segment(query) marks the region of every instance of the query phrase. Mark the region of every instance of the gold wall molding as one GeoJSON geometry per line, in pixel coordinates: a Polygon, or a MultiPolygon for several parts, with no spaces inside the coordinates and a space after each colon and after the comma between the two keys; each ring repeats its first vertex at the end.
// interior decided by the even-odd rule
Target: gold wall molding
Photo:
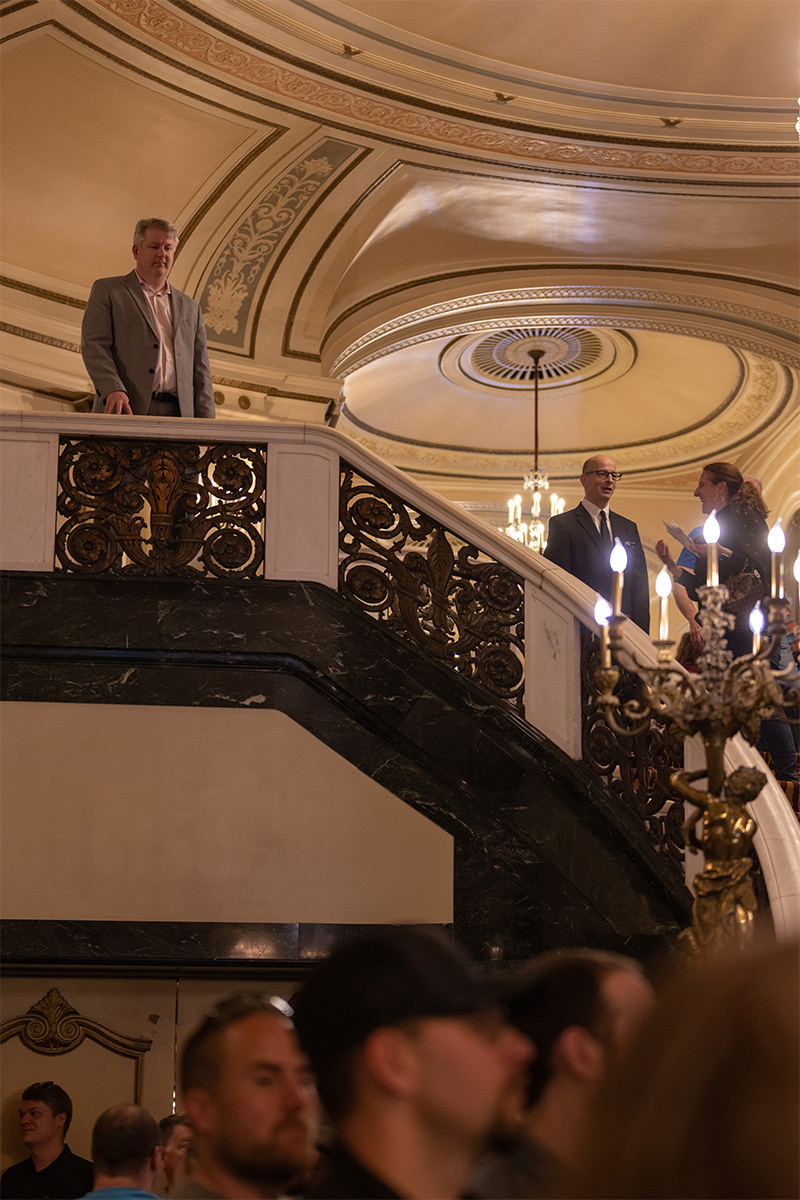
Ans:
{"type": "Polygon", "coordinates": [[[52,988],[23,1014],[7,1019],[0,1024],[0,1045],[16,1036],[29,1049],[35,1053],[49,1056],[62,1055],[72,1052],[87,1038],[113,1053],[135,1061],[134,1103],[141,1104],[144,1056],[152,1048],[152,1039],[123,1035],[98,1021],[80,1014],[65,998],[57,988],[52,988]]]}
{"type": "Polygon", "coordinates": [[[550,136],[536,136],[467,119],[460,115],[439,114],[360,92],[342,82],[332,82],[280,65],[210,32],[199,23],[180,17],[156,0],[94,0],[98,7],[181,55],[250,86],[302,106],[408,138],[510,159],[585,166],[613,171],[666,172],[675,175],[787,178],[796,177],[796,155],[789,152],[772,154],[739,148],[698,151],[658,146],[626,146],[623,139],[609,145],[550,136]]]}

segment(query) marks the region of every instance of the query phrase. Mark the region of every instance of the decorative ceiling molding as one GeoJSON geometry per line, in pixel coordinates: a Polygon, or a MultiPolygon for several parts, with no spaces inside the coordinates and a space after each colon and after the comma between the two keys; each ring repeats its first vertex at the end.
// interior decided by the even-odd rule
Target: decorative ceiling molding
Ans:
{"type": "Polygon", "coordinates": [[[485,395],[489,391],[513,392],[520,391],[533,392],[535,367],[529,351],[534,347],[542,352],[538,366],[541,391],[600,380],[605,384],[621,378],[636,361],[636,348],[632,338],[616,330],[589,330],[576,326],[556,327],[514,324],[486,336],[469,336],[450,343],[438,358],[442,375],[456,386],[485,395]]]}
{"type": "Polygon", "coordinates": [[[357,122],[362,134],[367,126],[424,142],[473,151],[489,158],[587,166],[599,172],[628,170],[650,174],[656,171],[678,176],[725,176],[732,179],[797,177],[797,156],[787,150],[772,154],[763,147],[707,148],[696,150],[680,147],[643,145],[621,137],[605,144],[552,135],[532,136],[528,133],[469,119],[465,114],[434,113],[432,103],[427,110],[394,100],[365,95],[340,81],[335,83],[298,70],[277,65],[262,53],[253,53],[230,40],[210,33],[201,24],[182,18],[157,0],[94,0],[94,4],[168,48],[169,52],[201,63],[221,74],[299,106],[357,122]]]}
{"type": "MultiPolygon", "coordinates": [[[[663,471],[714,458],[731,456],[739,445],[750,440],[780,419],[796,390],[796,378],[769,358],[752,356],[748,359],[745,383],[713,420],[706,420],[687,429],[637,442],[614,442],[606,447],[625,473],[663,471]]],[[[450,478],[502,481],[519,480],[530,467],[533,452],[486,451],[479,448],[430,445],[384,434],[351,415],[346,402],[342,407],[339,428],[370,450],[403,469],[450,478]]],[[[574,443],[560,448],[546,450],[544,456],[550,481],[575,478],[586,456],[594,447],[574,443]]],[[[577,431],[570,430],[571,439],[577,431]]]]}
{"type": "Polygon", "coordinates": [[[641,288],[588,285],[511,289],[454,298],[401,315],[364,334],[339,353],[329,372],[338,379],[388,354],[422,342],[484,330],[500,330],[512,324],[549,325],[561,328],[580,326],[653,330],[718,341],[755,354],[765,354],[790,367],[800,367],[800,352],[779,345],[773,339],[781,337],[792,343],[798,343],[798,323],[794,317],[714,297],[641,288]],[[614,313],[589,309],[563,316],[553,314],[551,306],[574,301],[614,306],[614,313]],[[686,314],[685,321],[632,314],[642,307],[686,314]],[[480,310],[506,307],[505,315],[496,318],[476,316],[480,310]],[[538,306],[525,313],[509,313],[508,305],[538,306]],[[703,317],[725,321],[725,329],[698,322],[703,317]],[[439,318],[454,315],[463,318],[456,324],[438,324],[439,318]],[[755,328],[772,334],[772,339],[760,338],[751,331],[755,328]],[[621,305],[632,305],[633,311],[619,312],[621,305]],[[394,335],[417,328],[403,338],[394,335]],[[740,326],[734,332],[730,324],[740,326]]]}

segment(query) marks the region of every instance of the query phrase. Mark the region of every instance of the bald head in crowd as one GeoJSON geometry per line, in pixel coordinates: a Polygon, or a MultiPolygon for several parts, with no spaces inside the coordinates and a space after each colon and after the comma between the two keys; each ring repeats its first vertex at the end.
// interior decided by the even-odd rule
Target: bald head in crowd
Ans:
{"type": "Polygon", "coordinates": [[[92,1135],[92,1155],[95,1171],[95,1192],[108,1188],[137,1190],[145,1196],[151,1195],[154,1178],[160,1165],[160,1131],[154,1118],[139,1105],[115,1105],[104,1111],[95,1123],[92,1135]]]}
{"type": "Polygon", "coordinates": [[[176,1199],[204,1195],[230,1200],[281,1197],[294,1181],[307,1175],[316,1159],[318,1105],[314,1083],[306,1057],[301,1053],[289,1014],[291,1010],[284,1002],[258,993],[243,993],[224,1000],[212,1010],[187,1041],[181,1061],[181,1085],[184,1107],[194,1132],[194,1161],[191,1178],[180,1181],[172,1194],[176,1199]]]}

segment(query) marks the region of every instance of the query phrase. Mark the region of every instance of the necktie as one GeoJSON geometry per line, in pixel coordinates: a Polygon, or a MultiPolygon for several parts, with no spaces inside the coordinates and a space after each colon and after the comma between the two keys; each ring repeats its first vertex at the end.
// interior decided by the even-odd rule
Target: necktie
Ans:
{"type": "Polygon", "coordinates": [[[612,541],[610,526],[608,520],[608,516],[607,511],[604,509],[600,511],[600,522],[601,538],[604,543],[610,545],[612,541]]]}

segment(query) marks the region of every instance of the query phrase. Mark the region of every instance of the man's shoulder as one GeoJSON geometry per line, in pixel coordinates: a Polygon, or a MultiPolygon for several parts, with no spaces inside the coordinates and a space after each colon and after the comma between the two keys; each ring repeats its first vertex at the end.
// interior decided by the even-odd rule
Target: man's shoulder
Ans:
{"type": "Polygon", "coordinates": [[[319,1178],[308,1190],[306,1194],[309,1200],[399,1200],[397,1194],[352,1155],[342,1143],[336,1143],[328,1153],[327,1162],[321,1170],[319,1178]]]}
{"type": "Polygon", "coordinates": [[[582,506],[579,503],[577,506],[549,518],[548,529],[556,525],[565,528],[573,524],[577,519],[582,506]]]}
{"type": "Polygon", "coordinates": [[[10,1166],[0,1178],[0,1192],[3,1197],[17,1197],[21,1199],[29,1195],[41,1196],[44,1182],[42,1175],[52,1186],[56,1180],[60,1195],[82,1196],[93,1187],[94,1169],[92,1162],[75,1154],[65,1145],[58,1157],[41,1171],[36,1171],[31,1157],[10,1166]]]}
{"type": "Polygon", "coordinates": [[[17,1178],[23,1178],[31,1175],[34,1171],[32,1160],[33,1158],[29,1157],[10,1166],[4,1171],[0,1177],[0,1185],[6,1184],[7,1181],[17,1178]]]}
{"type": "Polygon", "coordinates": [[[627,529],[633,535],[637,538],[639,537],[638,528],[634,521],[613,510],[612,512],[613,522],[619,526],[627,529]]]}

